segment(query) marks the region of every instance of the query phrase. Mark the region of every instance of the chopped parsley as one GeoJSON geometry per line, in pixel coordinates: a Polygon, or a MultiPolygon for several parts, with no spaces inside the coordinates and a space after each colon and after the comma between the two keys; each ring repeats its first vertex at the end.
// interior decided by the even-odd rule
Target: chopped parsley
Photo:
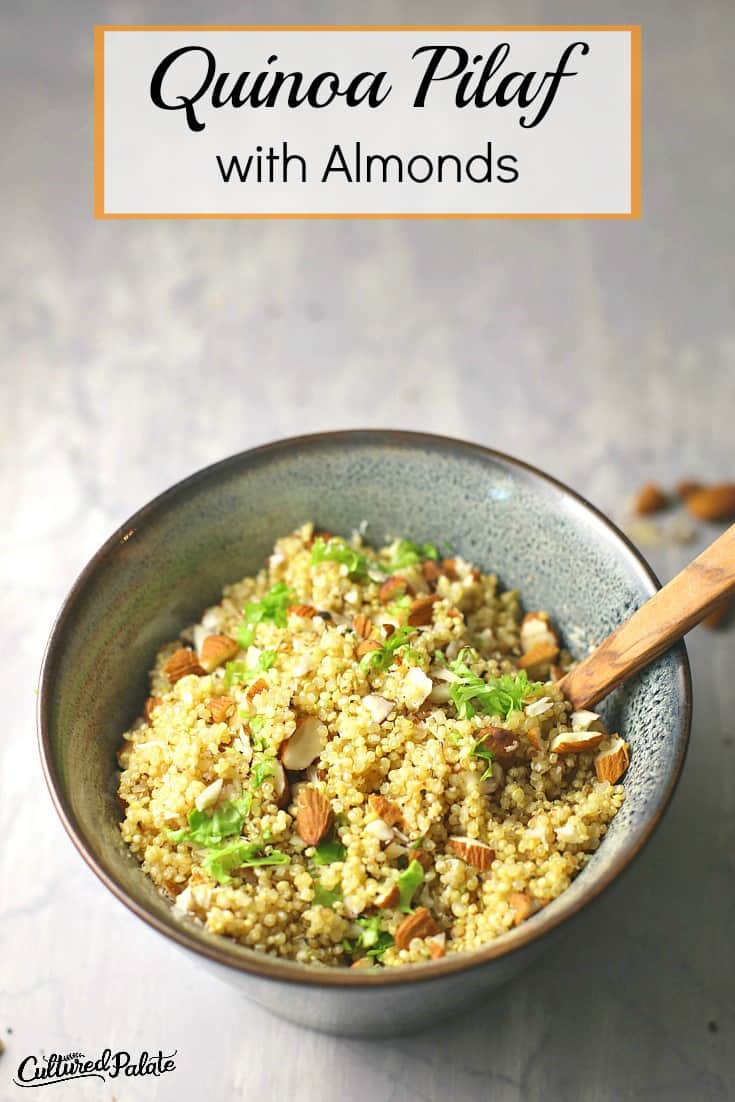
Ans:
{"type": "Polygon", "coordinates": [[[287,610],[295,598],[295,591],[282,582],[278,582],[272,587],[261,601],[248,602],[243,609],[244,619],[237,628],[236,635],[237,641],[241,647],[245,648],[253,644],[257,624],[266,621],[271,622],[280,627],[287,627],[287,610]]]}
{"type": "Polygon", "coordinates": [[[360,668],[365,672],[371,669],[386,670],[393,662],[397,651],[408,646],[408,641],[415,633],[415,629],[405,625],[395,630],[391,636],[386,640],[379,649],[368,651],[360,660],[360,668]]]}
{"type": "Polygon", "coordinates": [[[460,719],[468,719],[479,713],[502,716],[506,720],[513,711],[522,711],[524,698],[541,687],[540,683],[529,682],[526,672],[522,669],[517,675],[505,674],[499,677],[486,680],[474,674],[462,660],[461,656],[455,661],[450,663],[449,669],[458,677],[450,686],[450,694],[460,719]]]}
{"type": "Polygon", "coordinates": [[[275,774],[275,761],[271,758],[265,758],[253,766],[251,777],[251,786],[254,791],[260,788],[265,780],[275,774]]]}
{"type": "Polygon", "coordinates": [[[476,757],[487,762],[487,767],[481,776],[481,780],[486,780],[492,776],[493,768],[494,756],[493,752],[486,748],[482,744],[483,740],[481,739],[474,743],[470,751],[470,756],[476,757]]]}
{"type": "Polygon", "coordinates": [[[335,903],[342,899],[342,891],[339,886],[333,890],[326,889],[323,885],[317,882],[314,886],[314,905],[318,905],[333,908],[335,903]]]}
{"type": "Polygon", "coordinates": [[[272,668],[277,658],[277,652],[273,650],[263,650],[254,666],[249,666],[241,660],[234,660],[226,663],[224,681],[225,687],[229,688],[236,682],[247,682],[253,680],[260,672],[264,672],[272,668]]]}
{"type": "Polygon", "coordinates": [[[219,845],[225,838],[240,834],[243,825],[250,812],[253,794],[247,793],[241,797],[232,801],[224,800],[218,804],[211,815],[194,808],[188,814],[188,828],[166,832],[169,840],[176,843],[183,841],[193,845],[208,847],[219,845]]]}
{"type": "Polygon", "coordinates": [[[367,557],[348,545],[344,540],[334,537],[325,542],[323,538],[319,537],[313,542],[311,557],[311,564],[317,564],[328,561],[338,563],[346,567],[349,577],[354,580],[366,580],[369,574],[367,557]]]}
{"type": "Polygon", "coordinates": [[[265,840],[249,842],[239,839],[213,849],[208,852],[203,862],[204,869],[221,884],[229,884],[233,878],[229,875],[235,869],[252,867],[286,865],[289,861],[288,855],[278,850],[273,850],[269,853],[264,852],[265,840]]]}
{"type": "Polygon", "coordinates": [[[337,862],[344,861],[347,853],[346,847],[336,839],[321,841],[315,848],[313,859],[314,864],[318,866],[328,865],[337,862]]]}
{"type": "Polygon", "coordinates": [[[404,913],[411,913],[411,902],[416,892],[424,881],[424,871],[421,864],[414,858],[405,870],[398,877],[397,884],[400,895],[398,906],[398,910],[404,913]]]}
{"type": "Polygon", "coordinates": [[[361,928],[357,938],[352,941],[345,939],[343,943],[343,948],[348,955],[353,957],[363,950],[367,956],[371,957],[376,961],[381,959],[387,949],[394,944],[393,935],[380,929],[381,917],[377,915],[356,919],[357,925],[361,928]]]}
{"type": "Polygon", "coordinates": [[[390,573],[421,562],[428,559],[435,561],[439,560],[439,552],[437,547],[431,543],[417,544],[402,538],[398,542],[388,569],[390,573]]]}

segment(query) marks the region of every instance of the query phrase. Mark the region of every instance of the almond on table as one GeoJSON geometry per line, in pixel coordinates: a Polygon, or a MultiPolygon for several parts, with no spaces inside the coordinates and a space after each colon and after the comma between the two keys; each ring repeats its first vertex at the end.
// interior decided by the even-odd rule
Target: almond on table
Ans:
{"type": "Polygon", "coordinates": [[[522,612],[519,594],[500,590],[495,576],[438,541],[391,536],[376,550],[359,537],[320,532],[309,523],[279,540],[261,570],[226,587],[220,603],[202,613],[201,623],[182,628],[195,647],[169,642],[154,661],[148,694],[140,699],[141,717],[124,734],[118,756],[122,838],[181,917],[260,952],[307,964],[365,972],[423,964],[488,945],[541,906],[524,884],[543,884],[544,902],[556,897],[582,868],[622,804],[630,749],[618,734],[608,734],[598,713],[570,708],[557,682],[570,664],[559,630],[543,607],[522,612]]]}

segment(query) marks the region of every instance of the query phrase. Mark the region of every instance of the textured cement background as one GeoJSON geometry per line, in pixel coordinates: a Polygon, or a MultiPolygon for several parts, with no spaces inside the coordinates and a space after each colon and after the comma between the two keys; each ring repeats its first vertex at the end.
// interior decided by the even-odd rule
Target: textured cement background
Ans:
{"type": "MultiPolygon", "coordinates": [[[[128,514],[171,482],[228,453],[290,433],[364,425],[406,427],[469,436],[550,470],[620,520],[626,497],[645,477],[733,476],[732,422],[735,403],[735,320],[733,313],[734,75],[730,60],[735,14],[729,2],[516,2],[270,3],[176,3],[5,1],[0,22],[2,264],[0,270],[1,516],[4,723],[0,735],[0,891],[2,951],[0,971],[0,1100],[28,1096],[10,1083],[20,1058],[34,1051],[178,1049],[178,1072],[158,1080],[49,1086],[49,1097],[126,1102],[293,1098],[308,1102],[471,1102],[609,1102],[662,1099],[668,1102],[725,1102],[735,1096],[733,963],[735,776],[733,634],[691,633],[697,711],[690,754],[671,812],[643,857],[587,923],[516,982],[494,994],[483,1012],[422,1036],[377,1044],[321,1038],[272,1019],[207,977],[124,910],[83,866],[57,821],[39,775],[33,717],[37,671],[51,621],[72,579],[98,545],[128,514]],[[91,213],[91,30],[94,22],[254,22],[642,22],[644,39],[644,213],[641,222],[355,223],[94,223],[91,213]]],[[[650,561],[668,578],[707,537],[687,547],[654,547],[650,561]]]]}

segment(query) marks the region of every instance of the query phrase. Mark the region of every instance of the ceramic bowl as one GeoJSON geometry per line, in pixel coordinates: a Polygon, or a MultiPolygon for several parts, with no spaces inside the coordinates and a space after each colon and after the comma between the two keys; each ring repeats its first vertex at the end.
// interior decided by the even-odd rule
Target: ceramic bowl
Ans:
{"type": "Polygon", "coordinates": [[[121,733],[140,712],[149,668],[158,647],[218,599],[223,585],[258,570],[277,537],[312,519],[327,530],[348,535],[365,521],[369,540],[380,543],[392,535],[445,542],[466,558],[497,573],[503,586],[520,588],[527,607],[548,609],[575,656],[583,655],[652,594],[659,585],[648,566],[614,525],[570,489],[523,463],[482,447],[439,437],[395,431],[356,431],[320,434],[277,442],[226,459],[184,480],[140,510],[101,547],[74,585],[53,629],[44,660],[39,701],[40,746],[51,795],[71,840],[105,886],[138,916],[261,1005],[288,1019],[330,1032],[368,1036],[416,1029],[477,1000],[523,967],[615,880],[647,842],[672,794],[683,762],[690,726],[691,696],[689,668],[683,644],[674,648],[605,701],[606,722],[631,742],[632,760],[625,780],[626,800],[597,853],[569,889],[530,920],[480,950],[374,974],[305,966],[256,953],[176,915],[124,846],[119,833],[115,753],[121,733]]]}

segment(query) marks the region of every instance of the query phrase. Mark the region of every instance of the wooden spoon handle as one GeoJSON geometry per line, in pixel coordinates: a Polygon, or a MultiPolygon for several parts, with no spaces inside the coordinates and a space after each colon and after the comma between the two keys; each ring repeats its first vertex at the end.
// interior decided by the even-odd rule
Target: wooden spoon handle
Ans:
{"type": "Polygon", "coordinates": [[[667,649],[691,628],[707,616],[724,598],[735,592],[735,525],[733,525],[682,571],[663,587],[568,674],[559,683],[564,694],[578,710],[594,705],[620,684],[667,649]]]}

